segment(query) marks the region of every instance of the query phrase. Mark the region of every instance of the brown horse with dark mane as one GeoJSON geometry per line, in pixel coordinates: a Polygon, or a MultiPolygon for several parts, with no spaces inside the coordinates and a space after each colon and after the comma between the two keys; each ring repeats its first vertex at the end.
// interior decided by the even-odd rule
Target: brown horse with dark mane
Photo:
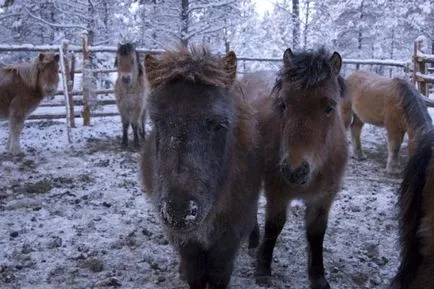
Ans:
{"type": "MultiPolygon", "coordinates": [[[[342,96],[343,82],[338,79],[341,66],[341,56],[336,52],[330,55],[323,49],[295,54],[288,48],[283,55],[283,66],[279,73],[272,92],[253,96],[252,101],[256,109],[261,131],[265,194],[267,198],[265,232],[257,254],[256,283],[269,285],[270,281],[272,256],[276,241],[285,224],[287,216],[287,207],[291,199],[299,198],[304,199],[306,204],[306,223],[309,259],[308,272],[311,288],[318,289],[330,288],[324,274],[323,257],[323,240],[328,221],[328,214],[336,194],[341,188],[341,184],[347,161],[347,143],[339,105],[342,96]]],[[[270,87],[270,81],[261,80],[261,74],[242,78],[247,93],[256,91],[265,92],[262,88],[258,89],[255,84],[270,87]]]]}
{"type": "Polygon", "coordinates": [[[133,141],[135,146],[139,147],[139,135],[143,138],[145,137],[145,133],[144,129],[146,117],[146,108],[145,110],[147,96],[149,93],[148,83],[144,75],[144,71],[142,63],[140,62],[139,55],[135,47],[132,43],[126,43],[124,44],[119,44],[116,56],[115,63],[118,75],[115,85],[115,91],[116,103],[121,116],[122,128],[122,146],[126,147],[128,144],[128,129],[131,124],[133,132],[133,141]]]}
{"type": "Polygon", "coordinates": [[[20,153],[20,135],[22,131],[26,117],[36,109],[45,96],[54,96],[56,92],[59,79],[58,73],[59,67],[59,55],[52,53],[40,53],[33,63],[24,63],[13,65],[0,69],[0,119],[9,119],[9,137],[6,149],[12,154],[16,154],[20,153]]]}
{"type": "Polygon", "coordinates": [[[188,283],[191,289],[220,288],[227,288],[232,273],[234,260],[242,239],[252,231],[256,222],[257,205],[260,187],[260,176],[258,156],[258,136],[257,125],[252,110],[242,94],[242,90],[236,82],[236,54],[230,51],[223,58],[212,55],[205,47],[193,47],[165,53],[157,58],[147,54],[145,58],[145,67],[147,76],[152,89],[148,103],[149,116],[155,126],[145,142],[141,165],[141,173],[146,193],[154,203],[168,237],[179,253],[181,260],[180,271],[182,276],[188,283]]]}
{"type": "MultiPolygon", "coordinates": [[[[414,154],[411,157],[406,167],[403,180],[399,190],[400,228],[401,258],[400,266],[397,273],[388,289],[434,289],[434,284],[433,280],[434,272],[434,161],[434,130],[432,130],[417,138],[414,154]]],[[[411,112],[415,114],[423,114],[424,112],[417,109],[417,107],[411,112]]]]}
{"type": "Polygon", "coordinates": [[[388,140],[388,156],[386,168],[386,173],[393,174],[400,172],[399,163],[399,152],[405,133],[407,133],[409,138],[408,150],[410,156],[414,149],[414,141],[416,134],[422,132],[431,126],[431,119],[428,114],[426,106],[434,106],[433,102],[426,98],[422,98],[420,94],[412,84],[403,79],[397,78],[392,79],[364,71],[358,71],[349,75],[346,80],[347,92],[347,96],[341,107],[345,122],[347,126],[351,123],[351,129],[353,152],[354,157],[358,159],[364,159],[365,157],[361,146],[360,137],[362,128],[365,123],[386,128],[388,140]],[[416,103],[421,115],[408,114],[407,106],[412,106],[412,103],[416,103]]]}

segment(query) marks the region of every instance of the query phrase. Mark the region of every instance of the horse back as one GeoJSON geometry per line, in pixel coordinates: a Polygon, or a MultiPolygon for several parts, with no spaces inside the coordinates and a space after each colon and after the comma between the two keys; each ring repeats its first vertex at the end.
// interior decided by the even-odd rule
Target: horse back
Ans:
{"type": "Polygon", "coordinates": [[[36,108],[38,104],[42,101],[43,97],[42,93],[31,88],[15,73],[13,69],[7,68],[0,69],[0,119],[7,119],[12,114],[18,114],[24,116],[28,114],[36,108]]]}
{"type": "Polygon", "coordinates": [[[400,107],[400,98],[396,87],[391,79],[378,75],[364,71],[356,71],[348,76],[346,80],[347,88],[347,92],[352,103],[352,109],[361,121],[378,126],[385,126],[385,118],[391,115],[402,115],[402,112],[397,111],[400,107]]]}

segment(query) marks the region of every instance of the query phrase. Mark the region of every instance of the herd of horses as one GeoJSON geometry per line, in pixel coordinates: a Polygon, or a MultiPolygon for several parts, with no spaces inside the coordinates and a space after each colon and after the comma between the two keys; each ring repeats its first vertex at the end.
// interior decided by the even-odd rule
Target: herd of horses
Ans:
{"type": "MultiPolygon", "coordinates": [[[[115,64],[119,73],[115,88],[116,101],[122,120],[122,146],[127,146],[129,125],[133,128],[134,145],[141,147],[140,175],[143,188],[156,209],[163,229],[180,256],[180,276],[193,289],[228,288],[236,256],[243,239],[249,237],[249,248],[256,249],[256,283],[265,286],[271,285],[271,265],[276,241],[286,222],[288,205],[292,199],[302,198],[306,205],[305,221],[308,246],[308,275],[311,289],[330,289],[323,266],[323,240],[327,228],[329,211],[342,184],[349,154],[346,130],[351,129],[353,156],[358,159],[364,158],[360,140],[362,125],[366,123],[386,127],[388,139],[387,174],[399,173],[399,150],[406,132],[409,138],[409,158],[398,194],[399,198],[401,259],[397,274],[390,283],[388,289],[433,289],[434,263],[434,131],[428,108],[434,103],[420,95],[413,85],[400,78],[391,79],[362,71],[354,72],[345,79],[341,75],[342,60],[340,55],[323,49],[294,52],[290,49],[284,50],[281,69],[277,72],[263,70],[237,77],[237,57],[232,51],[221,57],[202,46],[184,47],[155,56],[147,54],[142,63],[133,44],[118,45],[115,64]],[[257,216],[259,195],[262,188],[267,199],[264,232],[261,240],[257,216]],[[144,123],[148,114],[153,125],[150,133],[145,137],[144,123]]],[[[20,152],[19,138],[25,119],[46,96],[53,95],[58,83],[59,55],[52,53],[40,53],[33,63],[13,65],[0,70],[0,118],[9,119],[9,137],[7,149],[12,155],[20,152]]]]}

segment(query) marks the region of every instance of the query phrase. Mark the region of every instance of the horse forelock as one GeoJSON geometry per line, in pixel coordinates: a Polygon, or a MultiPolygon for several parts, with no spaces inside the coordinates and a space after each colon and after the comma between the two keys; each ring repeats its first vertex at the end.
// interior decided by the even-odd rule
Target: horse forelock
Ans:
{"type": "Polygon", "coordinates": [[[279,72],[278,80],[281,88],[282,82],[287,82],[292,87],[299,90],[311,89],[322,85],[326,82],[332,80],[335,76],[330,59],[330,55],[325,48],[321,48],[315,51],[310,50],[294,54],[291,60],[291,66],[283,66],[279,72]]]}
{"type": "Polygon", "coordinates": [[[184,80],[189,82],[198,83],[220,87],[227,87],[232,85],[231,74],[225,69],[223,60],[216,56],[211,54],[208,48],[201,46],[192,46],[188,48],[182,48],[176,51],[168,51],[159,57],[157,66],[151,71],[147,72],[152,79],[156,87],[160,87],[174,80],[184,80]]]}
{"type": "Polygon", "coordinates": [[[133,44],[129,43],[127,43],[119,45],[117,53],[122,56],[126,56],[135,51],[135,48],[133,44]]]}

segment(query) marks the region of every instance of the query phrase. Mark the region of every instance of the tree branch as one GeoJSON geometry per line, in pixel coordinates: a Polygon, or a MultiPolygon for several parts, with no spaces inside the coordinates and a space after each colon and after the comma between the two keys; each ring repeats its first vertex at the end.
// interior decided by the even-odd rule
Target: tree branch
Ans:
{"type": "Polygon", "coordinates": [[[223,1],[206,4],[200,5],[190,5],[192,6],[188,9],[187,14],[190,14],[192,11],[202,9],[212,8],[216,8],[218,7],[232,4],[236,2],[236,0],[225,0],[223,1]]]}
{"type": "Polygon", "coordinates": [[[0,17],[0,21],[4,20],[4,19],[12,17],[21,16],[21,14],[19,13],[15,13],[11,14],[8,14],[0,17]]]}
{"type": "Polygon", "coordinates": [[[57,24],[49,22],[31,13],[25,6],[24,9],[30,17],[49,26],[53,28],[63,28],[80,29],[87,30],[87,28],[83,26],[71,24],[57,24]]]}

